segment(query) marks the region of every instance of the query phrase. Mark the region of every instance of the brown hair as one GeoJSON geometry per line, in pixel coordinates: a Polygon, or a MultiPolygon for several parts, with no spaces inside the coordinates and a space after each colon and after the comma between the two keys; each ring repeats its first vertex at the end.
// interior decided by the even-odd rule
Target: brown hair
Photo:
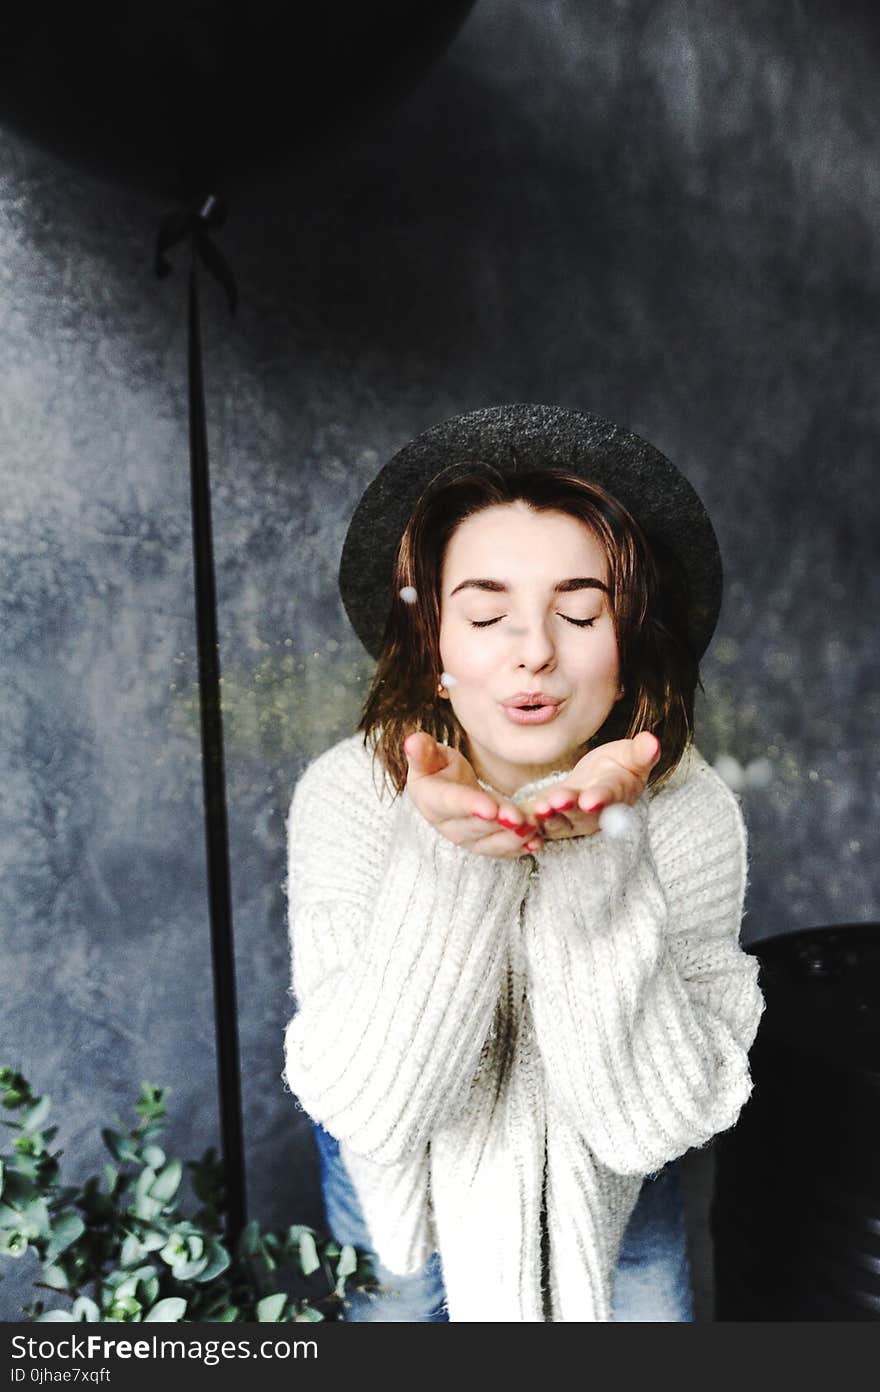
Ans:
{"type": "Polygon", "coordinates": [[[446,468],[432,480],[417,503],[398,546],[389,592],[389,608],[380,655],[358,728],[369,739],[397,795],[405,789],[408,765],[402,742],[417,729],[467,754],[467,737],[448,702],[436,695],[442,665],[439,651],[441,583],[444,555],[454,531],[465,519],[489,507],[522,501],[536,511],[560,511],[585,523],[606,552],[610,599],[625,693],[588,747],[650,731],[661,741],[661,755],[650,776],[651,787],[667,780],[692,738],[695,689],[699,683],[698,663],[686,633],[687,583],[682,566],[670,551],[649,545],[637,522],[605,488],[559,468],[507,474],[489,465],[471,462],[446,468]],[[399,591],[408,585],[417,591],[413,604],[402,602],[399,591]]]}

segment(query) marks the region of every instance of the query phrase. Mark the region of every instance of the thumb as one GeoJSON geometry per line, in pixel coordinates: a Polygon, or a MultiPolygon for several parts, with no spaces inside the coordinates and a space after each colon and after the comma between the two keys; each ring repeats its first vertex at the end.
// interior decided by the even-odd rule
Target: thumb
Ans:
{"type": "Polygon", "coordinates": [[[633,739],[633,752],[640,767],[646,770],[650,770],[658,760],[661,752],[660,742],[657,736],[647,731],[642,731],[633,739]]]}
{"type": "Polygon", "coordinates": [[[438,772],[447,766],[448,760],[446,753],[433,737],[426,732],[415,732],[405,738],[403,748],[408,760],[410,773],[416,776],[429,775],[438,772]]]}

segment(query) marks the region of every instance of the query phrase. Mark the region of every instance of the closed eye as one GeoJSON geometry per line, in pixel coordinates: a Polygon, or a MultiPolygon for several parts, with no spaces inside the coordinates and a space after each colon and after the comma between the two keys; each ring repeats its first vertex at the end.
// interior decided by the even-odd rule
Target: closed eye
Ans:
{"type": "MultiPolygon", "coordinates": [[[[565,615],[560,614],[559,616],[572,625],[584,628],[593,626],[596,621],[595,617],[590,619],[578,620],[565,615]]],[[[491,620],[479,621],[469,621],[472,627],[477,628],[484,628],[499,623],[504,616],[500,616],[491,620]]]]}

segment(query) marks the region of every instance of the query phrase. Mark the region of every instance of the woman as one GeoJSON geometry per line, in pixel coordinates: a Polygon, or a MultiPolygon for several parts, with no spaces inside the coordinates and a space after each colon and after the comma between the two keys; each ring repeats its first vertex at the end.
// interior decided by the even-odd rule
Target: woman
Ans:
{"type": "Polygon", "coordinates": [[[546,407],[513,406],[472,413],[424,433],[386,464],[355,511],[339,579],[349,617],[378,664],[359,731],[314,761],[297,784],[289,820],[291,944],[297,1013],[285,1032],[286,1080],[304,1108],[338,1142],[377,1254],[386,1269],[403,1277],[439,1267],[452,1321],[607,1321],[623,1235],[645,1177],[733,1124],[750,1090],[748,1054],[762,1008],[755,961],[738,947],[746,869],[744,829],[736,800],[690,743],[697,664],[713,629],[720,600],[720,566],[712,526],[686,479],[650,445],[600,418],[546,407]],[[629,806],[629,815],[600,830],[601,813],[613,804],[629,806]]]}

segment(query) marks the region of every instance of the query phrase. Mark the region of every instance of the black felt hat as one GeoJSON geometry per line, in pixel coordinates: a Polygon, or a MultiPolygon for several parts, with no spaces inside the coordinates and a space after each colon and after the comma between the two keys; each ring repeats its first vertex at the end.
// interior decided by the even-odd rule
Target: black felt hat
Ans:
{"type": "Polygon", "coordinates": [[[559,467],[601,485],[631,512],[657,553],[672,552],[682,566],[688,587],[688,632],[697,658],[706,650],[717,621],[722,595],[722,566],[717,540],[710,519],[695,490],[675,465],[644,439],[600,416],[544,405],[513,404],[483,409],[448,419],[418,435],[393,456],[368,486],[353,515],[343,547],[338,581],[345,609],[359,638],[373,658],[379,656],[386,623],[394,561],[399,541],[421,494],[442,469],[488,464],[507,474],[559,467]]]}

